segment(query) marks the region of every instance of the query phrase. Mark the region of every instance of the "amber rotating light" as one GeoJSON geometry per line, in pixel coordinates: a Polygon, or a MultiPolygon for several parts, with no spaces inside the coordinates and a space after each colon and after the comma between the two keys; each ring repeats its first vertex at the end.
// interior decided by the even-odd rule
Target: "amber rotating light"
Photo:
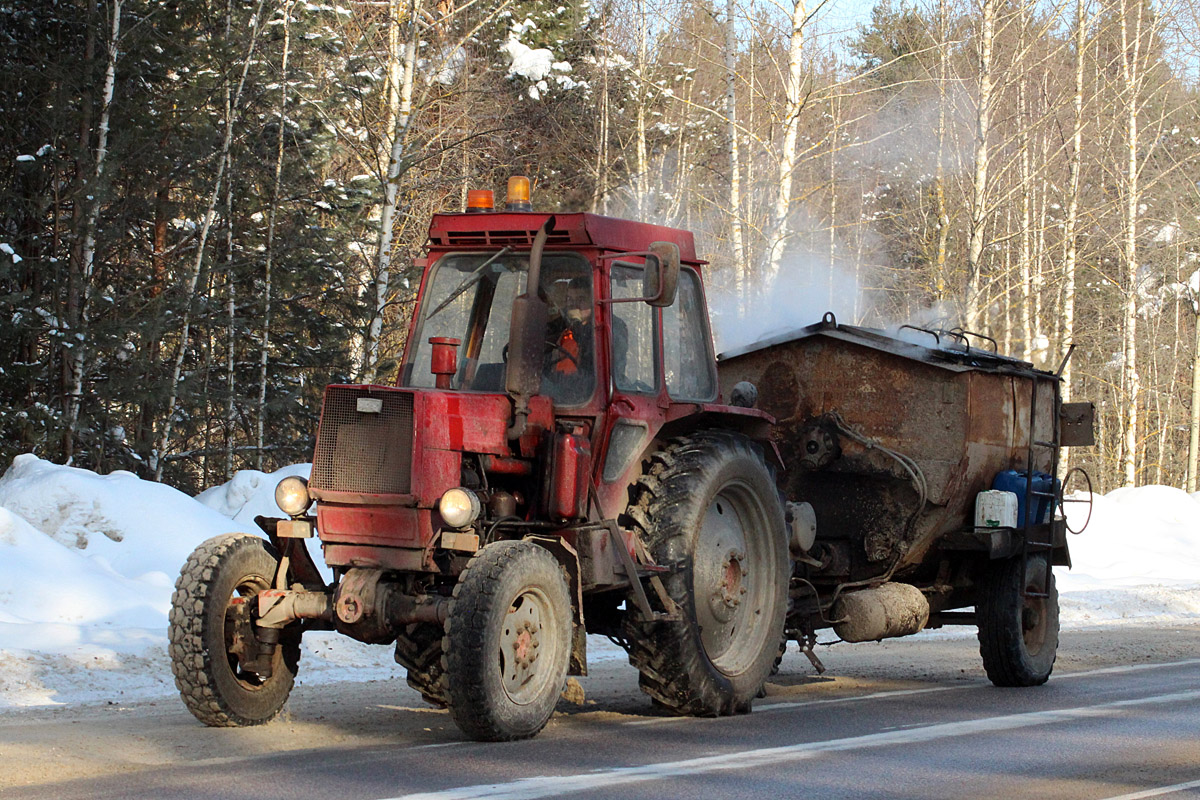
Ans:
{"type": "Polygon", "coordinates": [[[513,176],[508,179],[505,206],[506,211],[533,211],[530,199],[530,181],[528,177],[522,176],[513,176]]]}
{"type": "Polygon", "coordinates": [[[490,190],[468,190],[467,197],[467,213],[485,213],[494,211],[494,193],[490,190]]]}

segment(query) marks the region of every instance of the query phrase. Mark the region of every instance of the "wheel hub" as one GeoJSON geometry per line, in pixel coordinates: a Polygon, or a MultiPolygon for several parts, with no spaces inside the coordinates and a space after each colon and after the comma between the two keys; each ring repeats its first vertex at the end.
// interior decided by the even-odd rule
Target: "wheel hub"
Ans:
{"type": "Polygon", "coordinates": [[[537,650],[540,644],[537,630],[530,621],[525,621],[520,625],[517,633],[512,642],[513,658],[515,665],[521,668],[528,668],[537,658],[537,650]]]}
{"type": "Polygon", "coordinates": [[[529,591],[517,597],[510,607],[500,638],[500,663],[502,683],[506,692],[513,701],[519,703],[529,702],[546,678],[539,660],[542,648],[545,624],[543,617],[551,613],[541,592],[529,591]]]}
{"type": "Polygon", "coordinates": [[[745,553],[738,549],[730,549],[725,555],[723,567],[720,571],[720,579],[709,599],[710,609],[714,617],[722,622],[730,622],[747,591],[742,579],[748,576],[748,569],[745,565],[745,553]]]}

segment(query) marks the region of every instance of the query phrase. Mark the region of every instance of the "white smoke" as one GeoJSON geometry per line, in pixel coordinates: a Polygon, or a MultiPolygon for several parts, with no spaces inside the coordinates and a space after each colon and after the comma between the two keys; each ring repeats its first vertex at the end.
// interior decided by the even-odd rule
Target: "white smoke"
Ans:
{"type": "Polygon", "coordinates": [[[744,288],[737,287],[730,270],[709,278],[708,299],[717,353],[734,350],[820,322],[826,313],[832,312],[839,323],[858,324],[872,311],[854,270],[815,255],[794,254],[785,258],[777,275],[770,281],[752,275],[744,288]]]}

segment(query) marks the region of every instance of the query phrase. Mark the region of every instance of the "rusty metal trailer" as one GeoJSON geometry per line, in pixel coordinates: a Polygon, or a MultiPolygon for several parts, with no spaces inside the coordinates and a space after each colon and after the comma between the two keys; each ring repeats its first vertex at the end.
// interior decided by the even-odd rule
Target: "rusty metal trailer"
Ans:
{"type": "Polygon", "coordinates": [[[1060,375],[1000,354],[970,334],[908,328],[896,334],[841,324],[829,313],[820,323],[719,355],[718,368],[723,395],[732,396],[740,383],[757,386],[757,407],[775,417],[771,437],[781,461],[778,486],[788,501],[794,527],[816,527],[806,541],[792,537],[796,565],[788,630],[799,638],[831,625],[845,638],[866,640],[906,634],[945,623],[980,624],[989,578],[998,562],[1020,563],[1023,599],[1046,624],[1053,587],[1049,565],[1070,565],[1065,519],[1052,513],[1038,519],[1037,510],[1056,507],[1059,500],[1029,481],[1021,504],[1029,513],[1014,526],[975,528],[973,517],[976,500],[1004,472],[1057,474],[1060,446],[1090,443],[1090,404],[1062,404],[1060,375]],[[862,615],[861,600],[876,601],[903,621],[877,615],[874,623],[834,624],[849,614],[862,615]],[[972,606],[977,612],[952,611],[972,606]]]}

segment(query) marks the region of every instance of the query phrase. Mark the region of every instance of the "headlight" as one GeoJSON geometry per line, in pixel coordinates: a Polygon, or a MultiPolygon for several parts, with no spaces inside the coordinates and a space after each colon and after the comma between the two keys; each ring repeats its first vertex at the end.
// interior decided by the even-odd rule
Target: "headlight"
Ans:
{"type": "Polygon", "coordinates": [[[304,512],[312,502],[305,479],[297,476],[289,476],[280,481],[275,490],[275,499],[277,504],[282,511],[290,516],[295,516],[304,512]]]}
{"type": "Polygon", "coordinates": [[[439,502],[439,513],[447,525],[453,528],[463,528],[468,526],[477,519],[481,511],[481,504],[476,494],[463,488],[453,488],[444,493],[439,502]]]}

